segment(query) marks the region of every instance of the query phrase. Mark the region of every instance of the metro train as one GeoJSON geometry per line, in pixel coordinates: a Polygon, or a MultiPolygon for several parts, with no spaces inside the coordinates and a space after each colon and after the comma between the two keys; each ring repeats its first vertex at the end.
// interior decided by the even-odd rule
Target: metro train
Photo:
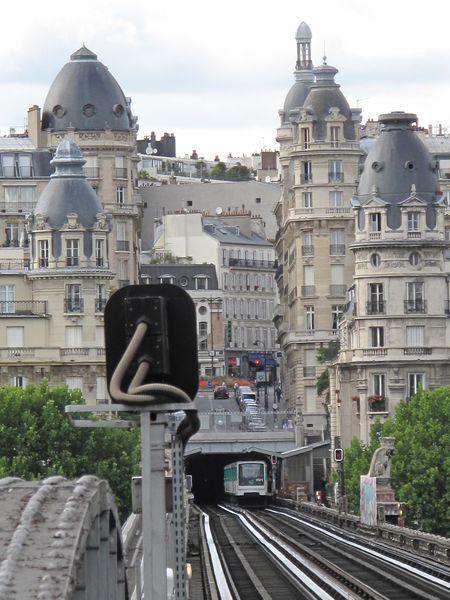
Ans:
{"type": "Polygon", "coordinates": [[[268,483],[268,470],[266,462],[259,460],[251,461],[238,461],[225,466],[224,469],[224,489],[226,499],[233,503],[244,504],[255,503],[260,504],[264,504],[270,495],[268,483]]]}

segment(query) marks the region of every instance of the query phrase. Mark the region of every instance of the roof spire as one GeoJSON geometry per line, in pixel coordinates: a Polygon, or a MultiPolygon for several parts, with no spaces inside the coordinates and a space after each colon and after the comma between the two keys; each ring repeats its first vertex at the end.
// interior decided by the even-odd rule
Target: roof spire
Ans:
{"type": "Polygon", "coordinates": [[[311,41],[312,35],[309,26],[303,21],[299,26],[296,32],[297,50],[297,59],[295,67],[296,71],[303,70],[311,70],[313,66],[311,58],[311,41]]]}

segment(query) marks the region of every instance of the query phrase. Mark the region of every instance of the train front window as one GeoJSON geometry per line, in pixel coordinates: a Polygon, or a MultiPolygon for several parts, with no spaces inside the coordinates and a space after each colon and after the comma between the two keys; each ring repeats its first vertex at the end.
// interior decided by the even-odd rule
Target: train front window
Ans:
{"type": "Polygon", "coordinates": [[[246,464],[239,464],[239,485],[264,485],[264,467],[262,464],[254,463],[250,463],[246,464]]]}

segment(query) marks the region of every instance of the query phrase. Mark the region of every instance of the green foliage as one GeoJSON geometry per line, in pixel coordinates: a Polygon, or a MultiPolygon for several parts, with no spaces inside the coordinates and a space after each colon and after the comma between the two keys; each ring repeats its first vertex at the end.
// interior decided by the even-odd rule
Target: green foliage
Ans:
{"type": "Polygon", "coordinates": [[[228,177],[232,178],[233,179],[250,179],[250,175],[251,175],[249,168],[245,166],[238,163],[229,169],[228,169],[227,173],[228,177]]]}
{"type": "Polygon", "coordinates": [[[137,172],[137,175],[139,179],[147,180],[150,179],[150,176],[147,170],[143,169],[139,169],[137,172]]]}
{"type": "Polygon", "coordinates": [[[320,346],[317,350],[317,359],[320,363],[324,364],[333,360],[337,357],[340,347],[340,343],[338,339],[329,341],[327,347],[320,346]]]}
{"type": "Polygon", "coordinates": [[[318,377],[316,382],[316,386],[317,394],[320,396],[323,392],[329,388],[329,373],[328,369],[325,369],[318,377]]]}
{"type": "Polygon", "coordinates": [[[422,530],[446,536],[450,534],[450,422],[450,387],[446,386],[430,391],[421,391],[407,403],[402,400],[397,407],[394,419],[387,422],[383,429],[383,434],[395,437],[395,454],[392,461],[391,476],[392,487],[395,491],[397,500],[407,502],[406,521],[409,526],[419,526],[422,530]]]}
{"type": "Polygon", "coordinates": [[[226,165],[223,161],[219,161],[213,168],[211,172],[212,176],[215,177],[220,177],[226,174],[226,165]]]}
{"type": "Polygon", "coordinates": [[[84,403],[79,391],[68,391],[65,386],[50,389],[45,380],[39,385],[29,385],[25,389],[4,387],[0,389],[0,477],[15,476],[28,480],[45,478],[51,475],[60,475],[70,479],[75,479],[85,474],[93,474],[108,480],[115,496],[121,519],[125,518],[131,511],[131,476],[139,473],[139,430],[73,428],[70,424],[64,410],[66,405],[84,403]]]}

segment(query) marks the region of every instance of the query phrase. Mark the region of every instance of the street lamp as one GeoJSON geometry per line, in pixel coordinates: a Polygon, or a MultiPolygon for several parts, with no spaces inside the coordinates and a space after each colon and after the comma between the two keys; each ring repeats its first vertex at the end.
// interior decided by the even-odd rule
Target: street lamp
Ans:
{"type": "Polygon", "coordinates": [[[258,344],[262,344],[264,352],[264,377],[265,387],[264,394],[265,410],[268,411],[268,402],[267,381],[267,370],[266,366],[267,360],[266,346],[264,342],[261,340],[255,340],[254,344],[255,346],[258,344]]]}

